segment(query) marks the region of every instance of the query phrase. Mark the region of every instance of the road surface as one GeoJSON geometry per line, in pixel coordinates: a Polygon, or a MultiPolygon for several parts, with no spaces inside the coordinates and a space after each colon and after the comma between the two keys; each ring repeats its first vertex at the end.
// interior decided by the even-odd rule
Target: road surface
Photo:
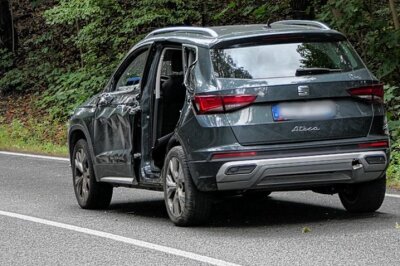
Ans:
{"type": "Polygon", "coordinates": [[[0,265],[189,265],[327,265],[360,264],[400,265],[400,228],[396,228],[396,223],[400,223],[400,195],[392,190],[377,214],[356,215],[345,212],[337,196],[321,195],[310,192],[287,192],[273,193],[265,199],[251,202],[238,197],[216,204],[209,224],[201,227],[187,228],[175,227],[168,219],[161,192],[119,188],[114,190],[113,199],[109,210],[97,211],[81,210],[77,204],[73,192],[69,161],[24,156],[0,152],[0,265]],[[304,228],[310,229],[309,233],[304,233],[304,228]]]}

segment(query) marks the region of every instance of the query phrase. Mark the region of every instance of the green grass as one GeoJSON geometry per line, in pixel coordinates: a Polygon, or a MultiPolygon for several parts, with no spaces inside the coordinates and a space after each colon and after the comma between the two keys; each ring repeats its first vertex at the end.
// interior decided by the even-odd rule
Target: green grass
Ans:
{"type": "Polygon", "coordinates": [[[398,151],[392,151],[391,156],[391,163],[387,170],[387,176],[388,186],[392,188],[399,189],[400,189],[400,152],[398,151]]]}
{"type": "Polygon", "coordinates": [[[18,120],[14,120],[8,124],[3,121],[5,120],[0,118],[0,150],[7,151],[25,152],[38,154],[42,154],[56,156],[62,156],[64,157],[68,155],[68,150],[65,138],[65,133],[61,131],[63,127],[57,124],[56,125],[52,125],[46,122],[40,122],[32,119],[25,123],[18,120]]]}

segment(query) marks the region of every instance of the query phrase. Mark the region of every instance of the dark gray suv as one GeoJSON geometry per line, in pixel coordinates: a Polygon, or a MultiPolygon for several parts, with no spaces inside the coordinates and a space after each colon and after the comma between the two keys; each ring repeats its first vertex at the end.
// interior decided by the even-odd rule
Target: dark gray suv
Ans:
{"type": "Polygon", "coordinates": [[[165,204],[170,218],[176,225],[192,225],[207,221],[212,203],[219,195],[267,195],[273,191],[296,190],[312,190],[319,193],[338,194],[345,208],[351,212],[372,212],[378,209],[384,200],[386,179],[385,174],[389,159],[389,142],[383,102],[383,86],[368,69],[343,35],[319,22],[288,20],[265,25],[246,25],[205,28],[193,27],[173,27],[154,31],[129,51],[102,92],[77,108],[70,121],[69,144],[75,194],[81,208],[104,208],[109,205],[114,187],[120,186],[164,191],[165,204]]]}

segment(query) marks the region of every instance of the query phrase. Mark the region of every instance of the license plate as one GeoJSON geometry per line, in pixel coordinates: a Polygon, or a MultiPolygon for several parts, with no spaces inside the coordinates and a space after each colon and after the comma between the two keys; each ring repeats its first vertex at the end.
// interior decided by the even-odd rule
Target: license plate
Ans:
{"type": "Polygon", "coordinates": [[[282,103],[272,106],[272,113],[274,121],[300,120],[313,120],[330,119],[336,116],[336,104],[332,101],[326,100],[324,101],[318,101],[300,102],[282,103]]]}

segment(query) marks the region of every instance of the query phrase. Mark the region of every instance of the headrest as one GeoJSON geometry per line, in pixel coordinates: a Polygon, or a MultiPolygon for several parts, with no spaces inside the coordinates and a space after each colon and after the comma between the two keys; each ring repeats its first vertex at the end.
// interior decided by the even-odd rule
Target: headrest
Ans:
{"type": "Polygon", "coordinates": [[[171,63],[171,70],[174,72],[181,72],[183,71],[182,52],[181,50],[167,50],[164,57],[164,61],[170,61],[171,63]]]}

